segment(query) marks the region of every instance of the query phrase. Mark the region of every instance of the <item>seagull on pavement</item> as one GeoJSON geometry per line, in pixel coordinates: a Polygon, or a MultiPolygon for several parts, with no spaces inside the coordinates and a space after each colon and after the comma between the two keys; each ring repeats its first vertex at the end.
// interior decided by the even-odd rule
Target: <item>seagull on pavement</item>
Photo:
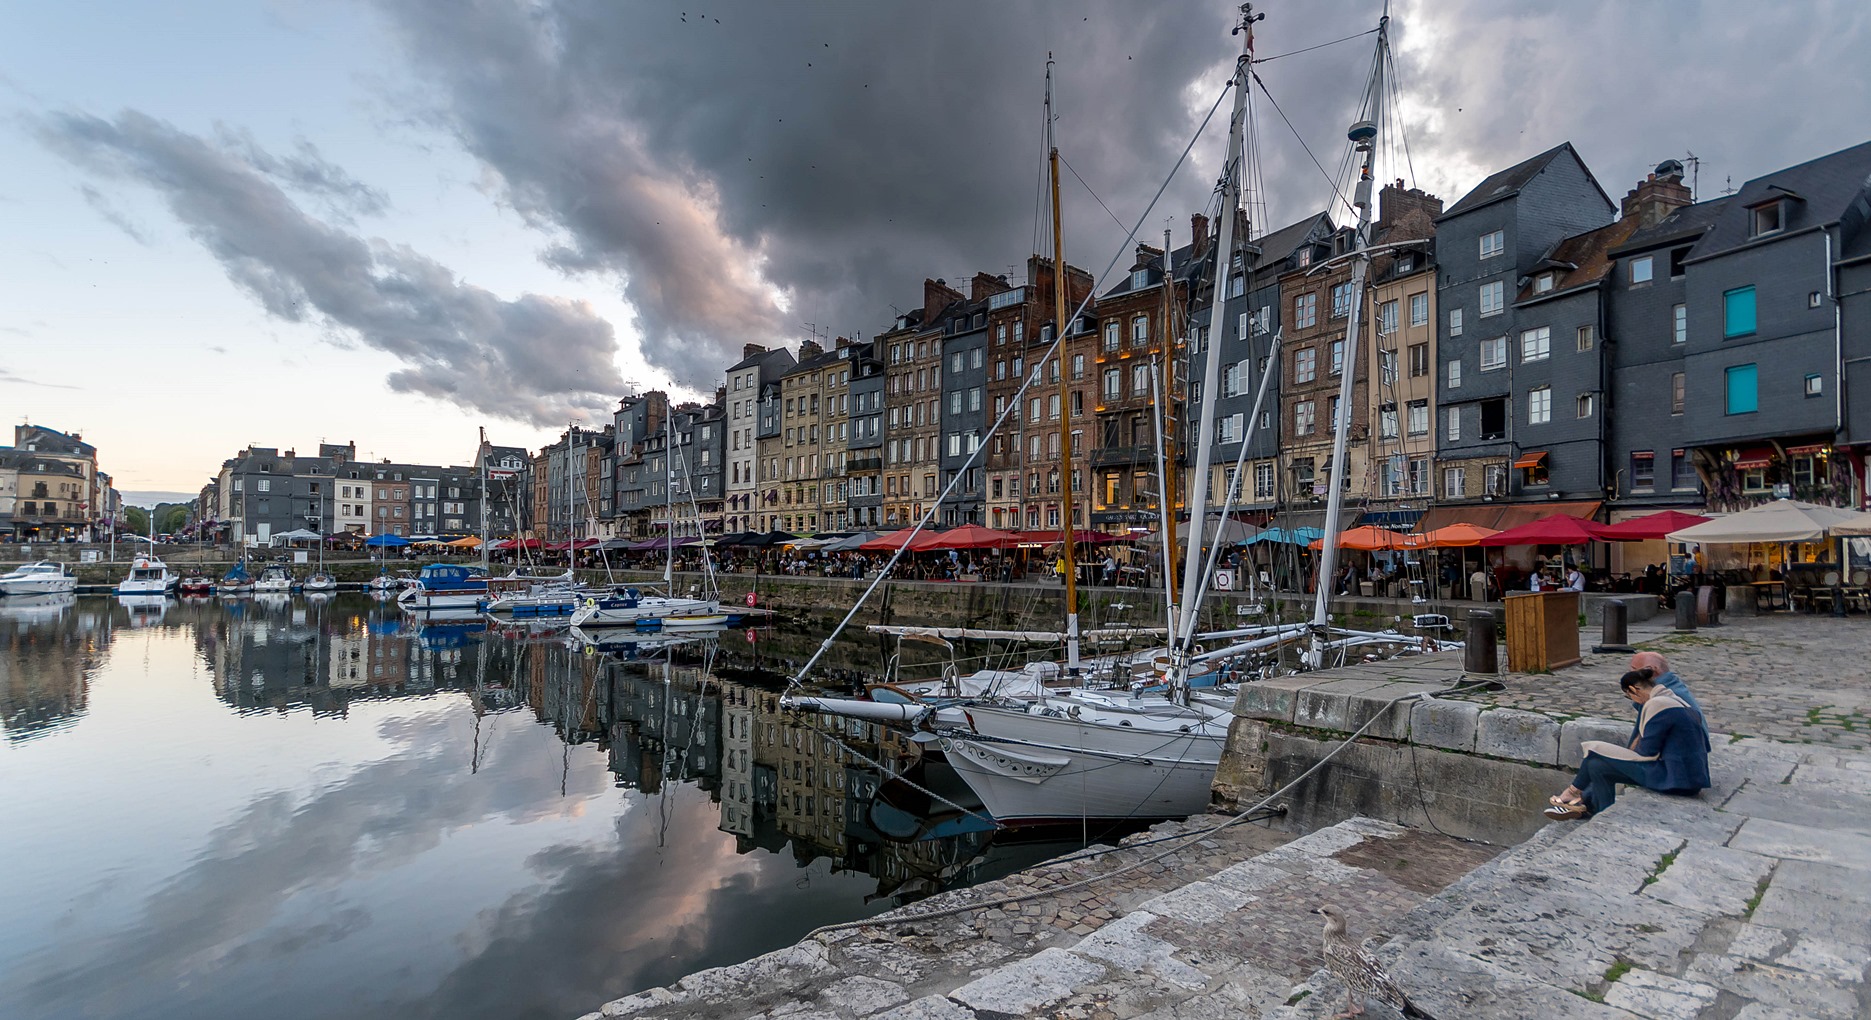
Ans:
{"type": "Polygon", "coordinates": [[[1366,945],[1355,943],[1349,934],[1342,912],[1336,906],[1324,905],[1314,910],[1325,917],[1323,942],[1325,967],[1346,984],[1348,993],[1347,1010],[1337,1015],[1338,1020],[1364,1015],[1366,1000],[1376,1000],[1397,1009],[1404,1017],[1416,1020],[1436,1020],[1433,1016],[1414,1005],[1379,964],[1366,945]]]}

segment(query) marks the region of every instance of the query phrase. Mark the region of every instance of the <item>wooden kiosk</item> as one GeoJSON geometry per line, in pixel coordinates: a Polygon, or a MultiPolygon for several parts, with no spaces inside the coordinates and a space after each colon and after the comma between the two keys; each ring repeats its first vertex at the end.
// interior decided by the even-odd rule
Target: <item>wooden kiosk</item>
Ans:
{"type": "Polygon", "coordinates": [[[1573,591],[1509,592],[1505,599],[1505,616],[1508,670],[1515,673],[1548,672],[1581,662],[1578,622],[1579,596],[1573,591]]]}

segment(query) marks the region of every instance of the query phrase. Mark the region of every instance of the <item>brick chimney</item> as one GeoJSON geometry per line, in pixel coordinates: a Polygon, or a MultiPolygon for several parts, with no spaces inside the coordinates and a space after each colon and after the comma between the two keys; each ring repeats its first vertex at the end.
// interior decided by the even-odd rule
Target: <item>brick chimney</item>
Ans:
{"type": "Polygon", "coordinates": [[[928,324],[933,323],[942,310],[955,301],[963,299],[961,293],[949,287],[944,279],[931,279],[925,278],[924,290],[923,323],[928,324]]]}
{"type": "Polygon", "coordinates": [[[1153,246],[1139,243],[1136,248],[1135,259],[1132,269],[1140,269],[1159,264],[1163,254],[1162,250],[1153,246]]]}
{"type": "Polygon", "coordinates": [[[851,346],[852,342],[848,337],[839,336],[835,340],[835,349],[844,349],[851,346]]]}
{"type": "Polygon", "coordinates": [[[1191,215],[1192,256],[1196,259],[1200,259],[1207,253],[1210,241],[1209,232],[1209,221],[1205,214],[1197,212],[1191,215]]]}
{"type": "Polygon", "coordinates": [[[984,300],[988,297],[1012,289],[1005,279],[1006,278],[983,272],[977,272],[971,281],[970,294],[970,301],[977,302],[984,300]]]}
{"type": "Polygon", "coordinates": [[[759,344],[747,343],[743,349],[743,358],[751,357],[757,354],[766,352],[767,348],[759,344]]]}
{"type": "Polygon", "coordinates": [[[1434,221],[1444,208],[1440,199],[1417,188],[1406,188],[1401,179],[1382,186],[1379,198],[1378,236],[1395,240],[1398,231],[1410,238],[1431,237],[1434,233],[1434,221]]]}
{"type": "Polygon", "coordinates": [[[1661,175],[1653,172],[1624,197],[1621,203],[1622,218],[1638,217],[1640,227],[1648,227],[1660,221],[1676,209],[1692,204],[1691,192],[1682,182],[1679,164],[1665,164],[1672,169],[1661,175]]]}
{"type": "Polygon", "coordinates": [[[815,340],[806,340],[799,346],[798,361],[803,362],[810,358],[818,356],[824,353],[822,346],[815,340]]]}

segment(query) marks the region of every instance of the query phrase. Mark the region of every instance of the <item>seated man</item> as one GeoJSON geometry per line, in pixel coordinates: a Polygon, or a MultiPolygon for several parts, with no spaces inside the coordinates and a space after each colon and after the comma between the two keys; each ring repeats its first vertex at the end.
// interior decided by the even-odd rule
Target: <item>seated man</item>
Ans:
{"type": "Polygon", "coordinates": [[[1656,683],[1670,691],[1702,717],[1706,728],[1707,719],[1698,702],[1684,681],[1671,668],[1666,658],[1661,653],[1650,651],[1641,651],[1634,654],[1629,661],[1627,669],[1634,671],[1648,670],[1656,683]]]}
{"type": "Polygon", "coordinates": [[[1627,748],[1600,741],[1586,741],[1584,760],[1571,786],[1553,799],[1545,814],[1559,820],[1579,819],[1604,810],[1615,801],[1617,783],[1634,784],[1653,791],[1690,796],[1710,786],[1708,766],[1709,742],[1700,714],[1641,670],[1626,673],[1619,681],[1624,694],[1641,709],[1634,746],[1627,748]]]}

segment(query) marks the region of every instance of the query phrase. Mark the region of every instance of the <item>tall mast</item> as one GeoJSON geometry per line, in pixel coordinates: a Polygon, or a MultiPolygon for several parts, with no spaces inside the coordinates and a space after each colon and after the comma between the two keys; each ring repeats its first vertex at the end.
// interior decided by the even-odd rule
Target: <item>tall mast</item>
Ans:
{"type": "Polygon", "coordinates": [[[1253,13],[1251,4],[1241,5],[1241,22],[1233,31],[1244,39],[1231,85],[1235,92],[1222,185],[1222,195],[1211,299],[1210,335],[1204,369],[1201,412],[1192,439],[1198,451],[1189,495],[1191,536],[1185,556],[1183,591],[1187,604],[1183,606],[1171,649],[1171,687],[1178,690],[1186,683],[1189,651],[1195,620],[1199,615],[1203,580],[1200,536],[1205,528],[1219,387],[1221,344],[1215,331],[1220,322],[1220,310],[1228,292],[1227,286],[1233,251],[1238,239],[1234,236],[1244,168],[1244,113],[1253,52],[1253,24],[1265,16],[1253,13]]]}
{"type": "MultiPolygon", "coordinates": [[[[673,430],[673,414],[666,411],[665,418],[666,556],[664,579],[665,585],[673,585],[673,556],[675,521],[673,513],[673,462],[675,447],[675,436],[673,430]]],[[[673,587],[668,593],[674,596],[673,587]]]]}
{"type": "Polygon", "coordinates": [[[1361,159],[1354,200],[1359,222],[1352,239],[1352,268],[1337,414],[1334,422],[1333,455],[1319,573],[1317,577],[1312,625],[1312,646],[1306,657],[1309,666],[1322,667],[1327,644],[1328,604],[1337,562],[1343,485],[1346,469],[1346,445],[1350,427],[1358,351],[1359,323],[1370,264],[1368,249],[1370,239],[1376,138],[1383,113],[1383,72],[1387,59],[1387,16],[1379,22],[1377,50],[1369,93],[1369,118],[1351,125],[1347,135],[1361,159]]]}
{"type": "Polygon", "coordinates": [[[1053,135],[1054,116],[1052,109],[1052,58],[1049,52],[1045,91],[1045,119],[1051,194],[1053,249],[1054,319],[1055,347],[1059,361],[1061,464],[1062,498],[1062,559],[1065,569],[1067,669],[1076,674],[1080,664],[1080,651],[1074,536],[1075,525],[1072,474],[1072,445],[1070,403],[1070,375],[1066,361],[1067,314],[1065,270],[1060,199],[1059,154],[1053,135]]]}
{"type": "Polygon", "coordinates": [[[1173,316],[1173,266],[1170,230],[1164,231],[1163,282],[1164,292],[1161,354],[1152,363],[1153,387],[1159,413],[1155,417],[1155,434],[1158,481],[1159,526],[1162,545],[1167,624],[1173,630],[1178,610],[1176,597],[1177,587],[1174,572],[1176,553],[1176,526],[1171,479],[1174,473],[1171,400],[1172,380],[1165,378],[1172,363],[1175,330],[1173,316]]]}
{"type": "Polygon", "coordinates": [[[480,430],[480,443],[478,449],[478,456],[480,471],[479,485],[481,557],[483,570],[487,570],[490,566],[488,543],[488,505],[489,497],[487,479],[487,462],[489,450],[484,426],[480,430]]]}

